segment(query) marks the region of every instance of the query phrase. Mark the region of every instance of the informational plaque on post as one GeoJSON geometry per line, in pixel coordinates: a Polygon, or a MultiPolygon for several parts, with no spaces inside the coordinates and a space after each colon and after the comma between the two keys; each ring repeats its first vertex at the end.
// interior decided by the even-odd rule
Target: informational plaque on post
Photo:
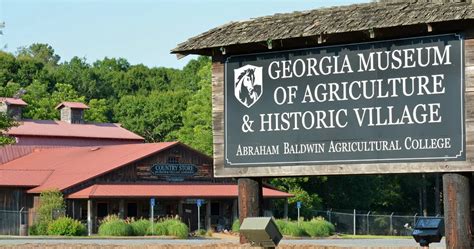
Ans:
{"type": "Polygon", "coordinates": [[[456,34],[442,35],[376,42],[342,45],[234,56],[229,56],[225,61],[224,120],[224,167],[239,167],[370,163],[393,162],[465,161],[464,86],[464,54],[462,37],[456,34]]]}

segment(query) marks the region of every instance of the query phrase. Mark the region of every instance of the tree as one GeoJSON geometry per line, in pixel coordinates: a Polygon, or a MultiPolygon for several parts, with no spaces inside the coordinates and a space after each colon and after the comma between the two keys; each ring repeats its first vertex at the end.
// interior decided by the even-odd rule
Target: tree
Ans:
{"type": "Polygon", "coordinates": [[[114,115],[119,122],[126,128],[141,135],[149,142],[169,141],[175,139],[174,132],[182,126],[182,113],[186,108],[186,103],[189,98],[190,92],[186,90],[178,90],[165,92],[155,91],[148,95],[128,95],[121,98],[114,109],[114,115]]]}
{"type": "MultiPolygon", "coordinates": [[[[319,196],[318,194],[313,191],[309,191],[306,189],[314,184],[314,178],[308,177],[294,177],[290,178],[277,178],[271,179],[270,183],[274,186],[283,191],[289,192],[295,196],[288,199],[288,203],[291,207],[291,205],[296,206],[296,202],[300,201],[302,203],[301,216],[308,218],[312,218],[314,215],[314,210],[322,208],[322,204],[323,200],[319,196]]],[[[290,208],[288,213],[290,217],[296,217],[297,212],[296,208],[290,208]]],[[[283,210],[283,202],[276,202],[277,210],[280,210],[280,217],[281,215],[281,210],[283,210]]],[[[319,178],[320,181],[325,181],[324,177],[319,178]]]]}
{"type": "Polygon", "coordinates": [[[51,45],[39,43],[35,43],[27,47],[22,47],[18,49],[18,57],[28,57],[33,58],[41,62],[46,65],[55,66],[57,65],[60,59],[60,56],[56,54],[54,50],[51,45]]]}
{"type": "Polygon", "coordinates": [[[9,137],[6,133],[10,128],[15,126],[18,124],[14,120],[4,113],[0,112],[0,146],[1,146],[14,143],[15,141],[15,139],[11,137],[9,137]]]}
{"type": "Polygon", "coordinates": [[[194,94],[188,103],[186,111],[183,114],[183,125],[177,133],[178,140],[187,144],[198,150],[212,156],[212,124],[211,77],[211,64],[207,63],[199,70],[198,77],[202,80],[198,83],[200,88],[195,95],[194,94]]]}
{"type": "Polygon", "coordinates": [[[88,104],[90,108],[90,109],[86,111],[84,115],[84,119],[90,122],[108,122],[107,112],[108,113],[109,112],[109,108],[105,99],[91,99],[88,104]]]}
{"type": "Polygon", "coordinates": [[[62,193],[58,190],[47,190],[42,192],[41,191],[39,202],[38,215],[36,223],[35,223],[37,235],[46,235],[48,226],[50,222],[57,218],[60,214],[64,213],[65,206],[65,202],[62,193]]]}

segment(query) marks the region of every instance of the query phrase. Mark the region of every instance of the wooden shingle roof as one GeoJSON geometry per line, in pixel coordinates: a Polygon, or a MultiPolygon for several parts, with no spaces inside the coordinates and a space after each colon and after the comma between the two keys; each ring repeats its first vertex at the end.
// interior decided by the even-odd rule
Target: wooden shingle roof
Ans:
{"type": "Polygon", "coordinates": [[[452,21],[469,20],[474,20],[474,4],[468,3],[443,3],[399,2],[397,3],[369,3],[319,9],[260,17],[244,21],[231,22],[213,29],[191,38],[175,47],[171,52],[181,54],[206,54],[202,51],[233,45],[253,43],[314,36],[325,34],[334,34],[375,29],[424,24],[429,24],[452,21]]]}

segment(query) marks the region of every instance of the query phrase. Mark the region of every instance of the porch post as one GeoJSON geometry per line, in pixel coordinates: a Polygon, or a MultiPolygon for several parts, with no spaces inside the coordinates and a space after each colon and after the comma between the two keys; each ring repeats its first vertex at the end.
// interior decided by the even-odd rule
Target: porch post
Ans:
{"type": "Polygon", "coordinates": [[[238,199],[234,199],[233,201],[232,212],[233,214],[231,223],[232,221],[232,224],[235,220],[239,218],[238,213],[238,199]]]}
{"type": "Polygon", "coordinates": [[[206,230],[212,229],[211,228],[211,200],[209,199],[207,200],[206,211],[206,230]]]}
{"type": "Polygon", "coordinates": [[[125,217],[125,206],[124,199],[120,199],[119,204],[119,218],[124,219],[125,217]]]}
{"type": "Polygon", "coordinates": [[[182,220],[183,216],[183,200],[179,200],[178,203],[178,214],[181,220],[182,220]]]}
{"type": "Polygon", "coordinates": [[[287,220],[288,220],[288,198],[285,198],[284,209],[284,219],[287,220]]]}
{"type": "Polygon", "coordinates": [[[91,236],[92,234],[93,229],[92,216],[92,201],[93,200],[89,199],[87,201],[87,223],[88,235],[91,236]]]}
{"type": "Polygon", "coordinates": [[[75,203],[74,199],[71,200],[72,204],[72,218],[75,219],[76,219],[75,214],[75,203]]]}

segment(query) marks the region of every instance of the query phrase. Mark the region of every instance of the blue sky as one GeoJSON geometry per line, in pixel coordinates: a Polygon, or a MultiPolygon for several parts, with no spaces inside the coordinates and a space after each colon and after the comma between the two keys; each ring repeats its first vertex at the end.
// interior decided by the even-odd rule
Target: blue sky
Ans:
{"type": "Polygon", "coordinates": [[[317,0],[243,0],[239,1],[229,0],[225,1],[211,0],[165,0],[161,1],[141,0],[96,1],[88,0],[0,0],[0,22],[4,21],[6,26],[3,31],[4,35],[0,37],[0,47],[7,45],[6,51],[15,52],[19,46],[25,46],[37,42],[50,44],[63,60],[68,60],[74,56],[84,57],[90,62],[107,57],[123,57],[133,64],[143,63],[148,66],[160,66],[182,68],[193,55],[177,61],[176,55],[172,55],[168,52],[179,43],[184,41],[188,38],[230,21],[243,20],[259,16],[338,5],[346,5],[356,3],[366,2],[368,0],[333,0],[329,1],[317,0]]]}

